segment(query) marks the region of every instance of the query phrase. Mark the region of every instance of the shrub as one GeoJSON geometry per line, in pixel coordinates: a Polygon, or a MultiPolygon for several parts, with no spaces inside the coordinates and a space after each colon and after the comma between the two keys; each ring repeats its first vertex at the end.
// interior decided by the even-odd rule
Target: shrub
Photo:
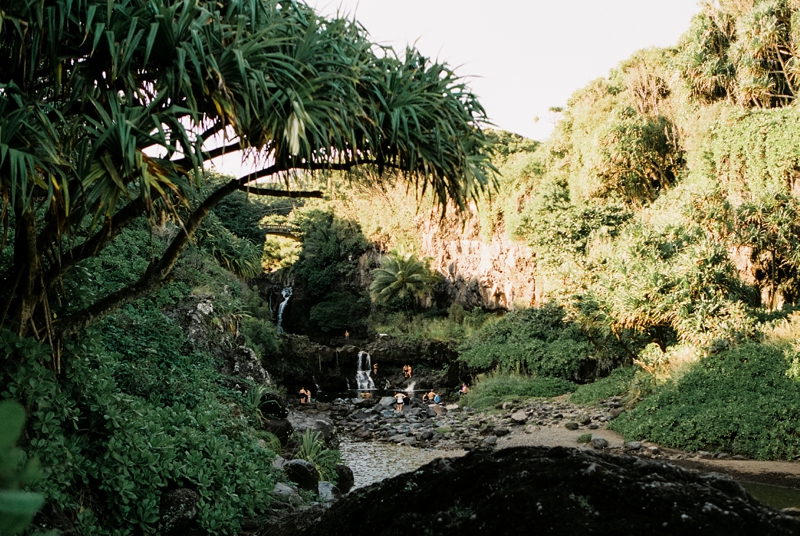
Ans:
{"type": "Polygon", "coordinates": [[[460,359],[473,367],[484,369],[498,368],[504,371],[568,378],[576,377],[582,362],[591,358],[594,352],[592,344],[575,323],[564,321],[565,313],[563,308],[551,303],[542,308],[534,308],[511,312],[496,323],[485,326],[474,335],[460,350],[460,359]]]}
{"type": "Polygon", "coordinates": [[[369,300],[346,292],[335,292],[325,296],[322,301],[311,308],[310,319],[322,332],[339,332],[348,328],[363,327],[365,318],[369,315],[369,300]]]}
{"type": "Polygon", "coordinates": [[[692,366],[680,379],[660,386],[654,394],[642,400],[636,408],[620,416],[609,425],[629,439],[643,439],[686,450],[717,450],[742,454],[759,459],[793,459],[800,456],[800,383],[786,375],[794,353],[790,348],[771,345],[748,343],[703,359],[692,366]]]}
{"type": "Polygon", "coordinates": [[[635,366],[619,367],[611,372],[609,376],[597,380],[597,381],[580,386],[571,394],[569,401],[578,404],[586,404],[593,403],[606,398],[625,395],[628,391],[635,374],[640,367],[635,366]]]}
{"type": "Polygon", "coordinates": [[[335,468],[340,461],[341,456],[339,452],[328,448],[318,432],[309,430],[304,432],[298,436],[299,448],[295,455],[295,458],[302,459],[307,461],[314,465],[320,476],[321,480],[325,481],[336,482],[338,478],[335,468]]]}
{"type": "Polygon", "coordinates": [[[461,397],[461,404],[477,409],[488,408],[504,400],[521,397],[526,398],[539,398],[559,396],[573,391],[577,387],[574,383],[558,378],[534,376],[525,376],[498,373],[490,375],[481,375],[468,394],[461,397]]]}

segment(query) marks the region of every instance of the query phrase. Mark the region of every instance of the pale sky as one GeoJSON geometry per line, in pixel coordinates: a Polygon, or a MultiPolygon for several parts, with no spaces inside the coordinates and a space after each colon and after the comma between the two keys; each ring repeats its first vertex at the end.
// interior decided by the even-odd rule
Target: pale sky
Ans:
{"type": "Polygon", "coordinates": [[[547,139],[553,127],[553,115],[547,111],[552,106],[564,106],[569,96],[595,78],[608,75],[610,70],[637,50],[654,46],[667,47],[677,44],[679,37],[688,29],[691,17],[700,10],[697,0],[309,0],[309,4],[325,14],[332,15],[338,10],[359,20],[375,41],[402,51],[406,44],[415,44],[423,54],[445,61],[456,69],[457,74],[470,78],[470,85],[497,127],[539,140],[547,139]]]}
{"type": "MultiPolygon", "coordinates": [[[[607,76],[612,68],[638,50],[654,46],[667,47],[677,44],[680,36],[688,29],[691,17],[700,10],[697,0],[306,0],[323,14],[332,15],[338,11],[360,21],[374,41],[404,51],[406,44],[414,44],[424,54],[455,67],[456,74],[466,77],[495,126],[538,140],[545,140],[554,128],[555,115],[549,112],[550,107],[563,106],[571,94],[595,78],[607,76]]],[[[252,165],[242,167],[238,153],[227,155],[217,168],[235,174],[248,171],[252,165]]]]}

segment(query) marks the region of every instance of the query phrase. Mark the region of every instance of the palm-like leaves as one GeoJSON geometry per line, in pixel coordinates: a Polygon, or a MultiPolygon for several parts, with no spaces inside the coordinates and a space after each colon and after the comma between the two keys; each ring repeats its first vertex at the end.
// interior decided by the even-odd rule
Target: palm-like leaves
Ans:
{"type": "Polygon", "coordinates": [[[394,299],[413,298],[422,298],[431,291],[431,286],[434,280],[428,267],[412,255],[391,254],[383,258],[380,268],[373,270],[373,280],[370,286],[371,299],[377,303],[385,304],[394,299]]]}
{"type": "Polygon", "coordinates": [[[67,0],[7,0],[0,15],[0,194],[3,198],[6,231],[16,223],[30,223],[23,232],[15,230],[18,256],[2,277],[7,292],[0,302],[21,327],[63,273],[82,258],[93,255],[138,215],[155,215],[154,206],[161,206],[182,222],[182,229],[160,261],[154,261],[138,288],[164,280],[190,238],[216,202],[258,177],[295,170],[347,169],[366,164],[381,172],[388,167],[406,176],[423,192],[430,188],[443,208],[451,201],[462,208],[492,181],[494,172],[481,129],[486,115],[472,93],[446,66],[434,64],[411,49],[401,59],[390,49],[376,49],[355,21],[323,19],[302,3],[275,0],[67,0]],[[204,199],[196,197],[204,161],[240,148],[255,153],[264,169],[224,185],[204,199]],[[63,245],[64,235],[89,238],[83,245],[63,245]],[[21,295],[15,282],[27,290],[21,295]]]}

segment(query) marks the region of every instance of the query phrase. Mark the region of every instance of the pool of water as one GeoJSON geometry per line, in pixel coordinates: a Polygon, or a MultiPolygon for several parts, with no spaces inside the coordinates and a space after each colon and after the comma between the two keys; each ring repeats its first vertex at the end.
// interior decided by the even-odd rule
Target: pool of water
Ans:
{"type": "Polygon", "coordinates": [[[789,488],[749,482],[743,481],[738,482],[757,500],[763,504],[779,509],[790,507],[796,507],[800,508],[800,490],[789,488]]]}
{"type": "Polygon", "coordinates": [[[460,450],[421,449],[403,445],[375,442],[360,441],[350,438],[343,438],[340,443],[339,451],[345,464],[353,470],[356,489],[382,480],[415,470],[420,467],[437,458],[450,458],[462,456],[467,452],[460,450]]]}

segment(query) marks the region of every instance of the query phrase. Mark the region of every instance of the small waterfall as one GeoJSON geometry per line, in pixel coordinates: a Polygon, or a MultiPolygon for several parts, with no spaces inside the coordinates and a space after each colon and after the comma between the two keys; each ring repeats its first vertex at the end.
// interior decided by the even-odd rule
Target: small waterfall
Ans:
{"type": "Polygon", "coordinates": [[[377,389],[371,377],[371,359],[369,354],[363,350],[358,353],[358,363],[356,375],[357,389],[361,392],[371,391],[377,389]]]}
{"type": "Polygon", "coordinates": [[[408,386],[404,389],[404,391],[409,392],[413,392],[415,387],[415,383],[417,382],[410,382],[408,386]]]}
{"type": "Polygon", "coordinates": [[[284,300],[280,303],[278,308],[277,323],[277,328],[278,334],[283,334],[284,332],[282,327],[283,313],[287,303],[292,295],[292,287],[285,287],[281,293],[284,300]]]}

